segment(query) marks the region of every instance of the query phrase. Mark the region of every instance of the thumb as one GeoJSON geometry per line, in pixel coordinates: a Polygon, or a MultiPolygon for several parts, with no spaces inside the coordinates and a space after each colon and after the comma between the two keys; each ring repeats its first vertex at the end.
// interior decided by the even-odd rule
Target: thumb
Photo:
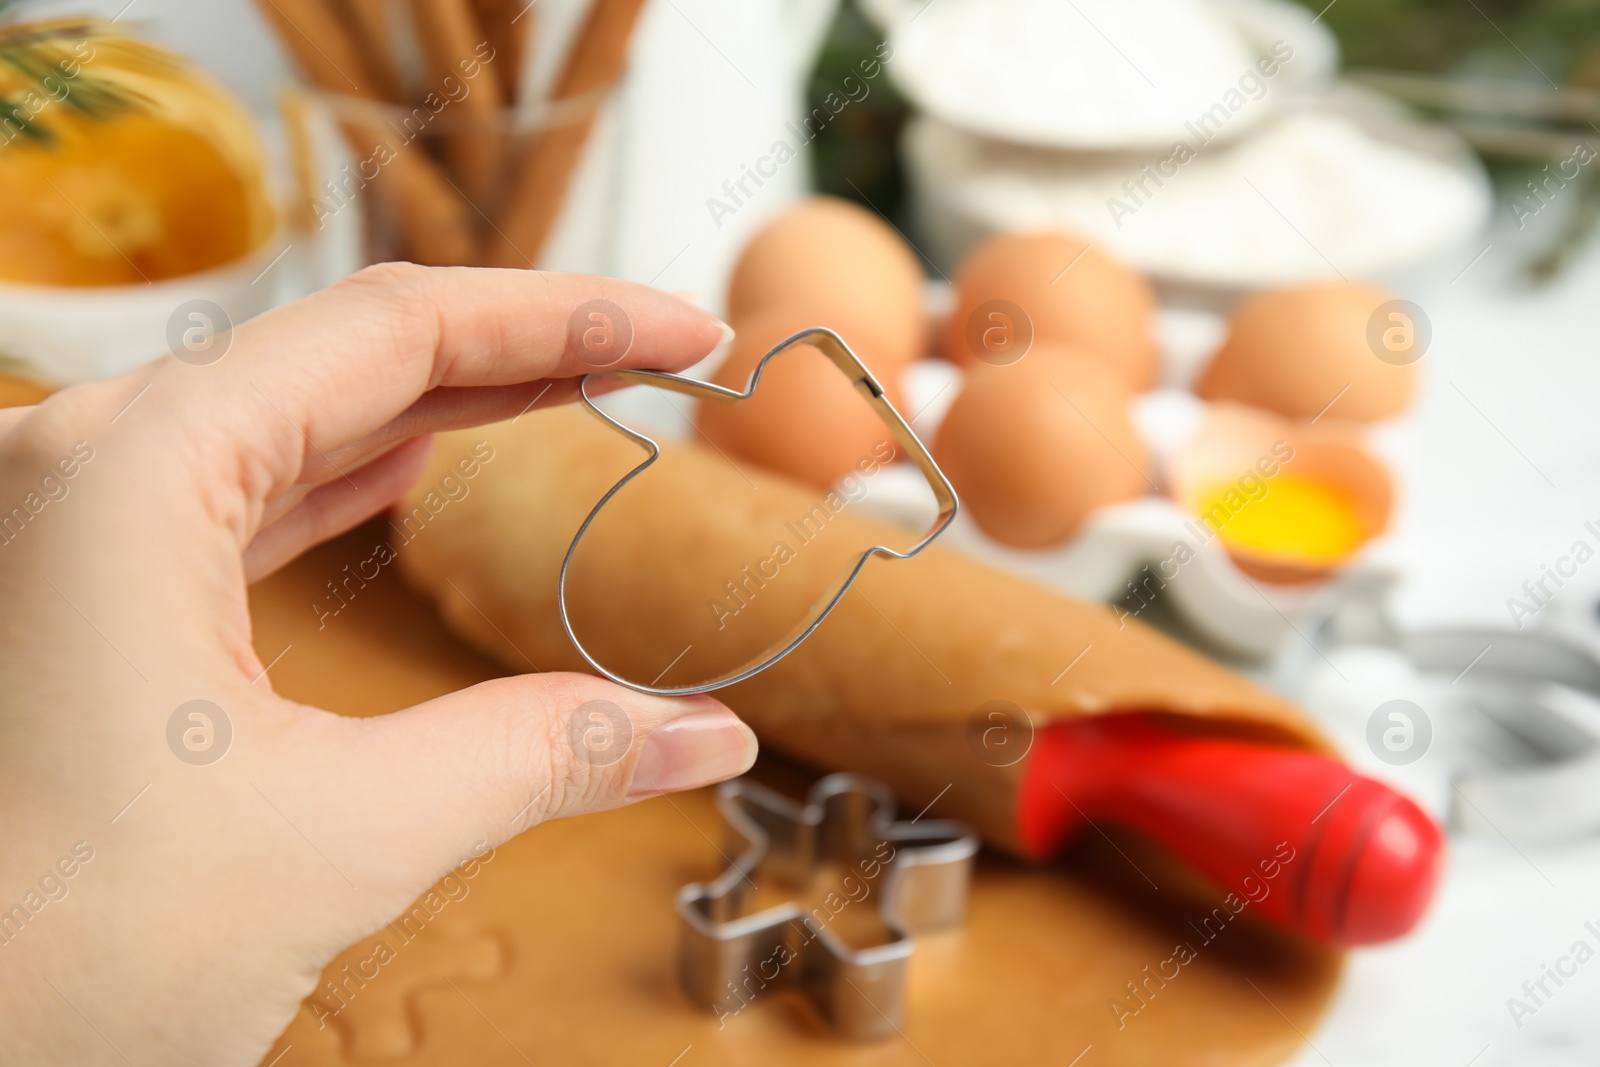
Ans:
{"type": "Polygon", "coordinates": [[[741,774],[752,765],[758,746],[753,732],[722,704],[708,697],[669,699],[645,695],[585,674],[523,675],[489,681],[386,716],[350,720],[337,796],[328,798],[379,853],[368,858],[401,884],[394,888],[416,893],[475,852],[498,844],[543,820],[605,810],[648,797],[702,786],[741,774]]]}

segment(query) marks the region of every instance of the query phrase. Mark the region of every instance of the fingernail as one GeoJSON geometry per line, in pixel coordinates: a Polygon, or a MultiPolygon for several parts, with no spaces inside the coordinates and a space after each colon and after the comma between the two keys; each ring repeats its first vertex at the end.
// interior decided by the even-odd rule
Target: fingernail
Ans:
{"type": "Polygon", "coordinates": [[[633,775],[628,796],[630,800],[703,786],[740,774],[753,763],[757,745],[753,732],[729,711],[718,710],[689,713],[658,726],[645,738],[633,775]]]}
{"type": "Polygon", "coordinates": [[[731,349],[736,335],[735,330],[729,325],[719,319],[713,319],[721,331],[719,338],[701,359],[700,363],[709,368],[717,367],[724,360],[731,349]]]}
{"type": "Polygon", "coordinates": [[[721,331],[721,337],[718,343],[718,347],[725,347],[730,344],[736,338],[736,331],[731,325],[719,319],[717,321],[721,331]]]}

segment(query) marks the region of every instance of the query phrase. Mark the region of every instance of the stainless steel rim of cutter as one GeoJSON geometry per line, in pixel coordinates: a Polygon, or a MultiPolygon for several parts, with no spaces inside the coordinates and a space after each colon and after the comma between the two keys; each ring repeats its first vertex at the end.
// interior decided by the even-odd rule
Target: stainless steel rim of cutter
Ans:
{"type": "Polygon", "coordinates": [[[913,935],[958,926],[964,918],[972,866],[981,841],[969,826],[955,821],[895,822],[895,796],[881,781],[854,774],[834,774],[817,781],[801,804],[745,778],[721,784],[716,805],[740,845],[738,856],[714,881],[683,886],[675,898],[680,924],[679,976],[690,1001],[721,1016],[734,1015],[776,989],[800,989],[834,1031],[852,1040],[872,1040],[896,1034],[904,1023],[906,966],[914,948],[913,935]],[[857,905],[874,898],[888,935],[884,944],[852,949],[825,923],[793,901],[747,916],[743,907],[758,878],[771,877],[786,887],[803,887],[820,864],[865,864],[883,855],[881,842],[894,849],[857,905]]]}
{"type": "Polygon", "coordinates": [[[1600,659],[1595,649],[1558,632],[1463,628],[1420,632],[1401,639],[1400,649],[1421,671],[1463,675],[1470,667],[1475,707],[1523,740],[1550,760],[1533,766],[1458,774],[1453,783],[1456,802],[1451,822],[1475,832],[1526,843],[1551,843],[1587,836],[1600,830],[1600,731],[1594,719],[1600,700],[1600,659]]]}
{"type": "Polygon", "coordinates": [[[1527,766],[1458,772],[1452,779],[1452,826],[1470,833],[1530,844],[1568,841],[1600,832],[1600,629],[1545,624],[1520,630],[1488,626],[1442,627],[1405,632],[1392,620],[1385,601],[1386,587],[1375,587],[1345,606],[1323,625],[1317,644],[1331,646],[1371,644],[1396,649],[1422,673],[1449,677],[1467,693],[1471,706],[1541,754],[1544,761],[1527,766]]]}
{"type": "Polygon", "coordinates": [[[845,596],[869,560],[876,555],[901,561],[914,557],[943,533],[958,512],[959,503],[953,486],[908,423],[887,399],[881,386],[859,358],[835,331],[815,326],[784,339],[762,356],[743,392],[676,374],[655,371],[627,370],[589,373],[582,378],[579,393],[588,411],[647,450],[646,458],[622,477],[593,507],[578,529],[563,559],[558,584],[558,605],[565,632],[586,662],[604,677],[636,691],[663,696],[691,695],[716,690],[754,676],[790,654],[816,630],[845,596]],[[683,686],[656,686],[621,677],[600,663],[575,632],[568,606],[568,576],[572,560],[586,532],[603,509],[623,488],[657,461],[661,452],[656,440],[623,424],[596,405],[590,389],[593,384],[611,382],[648,385],[700,399],[732,404],[754,394],[766,366],[783,352],[802,344],[817,348],[843,373],[885,424],[898,445],[920,470],[932,491],[939,511],[928,532],[916,543],[902,552],[877,544],[863,551],[849,571],[822,595],[809,611],[784,638],[749,662],[704,682],[683,686]]]}

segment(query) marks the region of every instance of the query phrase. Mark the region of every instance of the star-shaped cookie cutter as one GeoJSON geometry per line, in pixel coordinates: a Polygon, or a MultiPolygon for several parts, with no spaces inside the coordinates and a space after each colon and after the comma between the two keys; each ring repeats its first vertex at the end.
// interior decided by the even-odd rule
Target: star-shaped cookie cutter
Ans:
{"type": "Polygon", "coordinates": [[[744,778],[721,784],[715,802],[742,850],[713,882],[685,885],[675,898],[680,928],[679,977],[689,1000],[726,1020],[773,988],[799,988],[834,1029],[850,1039],[876,1039],[898,1032],[905,1019],[905,976],[915,933],[952,928],[963,921],[972,865],[981,841],[970,827],[954,821],[895,822],[895,797],[882,782],[854,774],[833,774],[815,783],[803,805],[744,778]],[[825,863],[846,868],[837,912],[827,903],[806,911],[793,901],[747,916],[743,906],[756,877],[772,876],[785,886],[801,887],[825,863]],[[889,936],[885,943],[859,949],[849,946],[828,924],[845,907],[861,907],[873,899],[889,936]]]}
{"type": "Polygon", "coordinates": [[[880,384],[839,335],[827,328],[815,327],[795,333],[769,350],[759,361],[743,391],[671,373],[642,370],[604,371],[584,375],[579,392],[585,406],[600,419],[646,449],[648,456],[621,478],[593,507],[577,531],[563,559],[558,583],[558,602],[562,622],[569,639],[591,667],[606,678],[640,692],[665,696],[689,695],[711,691],[745,680],[773,665],[797,648],[827,617],[846,594],[870,558],[876,555],[902,560],[914,557],[946,530],[960,506],[953,487],[908,423],[886,398],[880,384]],[[804,344],[818,349],[842,372],[887,426],[899,447],[919,468],[932,490],[940,512],[926,535],[904,552],[877,544],[862,552],[851,569],[813,605],[812,611],[759,659],[702,683],[679,687],[642,684],[612,673],[585,647],[573,627],[567,603],[569,569],[579,544],[599,513],[626,485],[656,462],[661,452],[657,441],[627,426],[597,406],[590,385],[611,382],[648,385],[700,399],[732,403],[752,396],[768,363],[788,349],[804,344]]]}

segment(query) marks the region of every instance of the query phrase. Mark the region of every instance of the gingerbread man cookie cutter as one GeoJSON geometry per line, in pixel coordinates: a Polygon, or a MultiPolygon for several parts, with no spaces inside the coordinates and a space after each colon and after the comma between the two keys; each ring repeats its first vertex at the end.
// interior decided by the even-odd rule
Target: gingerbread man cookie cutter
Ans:
{"type": "Polygon", "coordinates": [[[953,487],[911,427],[887,399],[880,384],[840,336],[828,328],[814,327],[787,337],[762,356],[743,391],[679,375],[647,370],[602,371],[585,375],[580,384],[580,397],[591,413],[644,448],[648,455],[599,499],[579,527],[563,559],[558,584],[558,606],[565,631],[579,653],[600,675],[636,691],[663,696],[691,695],[719,689],[754,676],[790,654],[818,628],[847,593],[868,561],[876,555],[898,560],[911,559],[941,535],[954,518],[960,505],[953,487]],[[802,344],[818,350],[843,373],[887,426],[896,443],[927,479],[939,511],[927,534],[903,552],[878,543],[861,552],[850,569],[816,601],[811,611],[783,638],[757,658],[709,680],[686,686],[656,686],[621,677],[600,663],[575,632],[568,606],[568,579],[573,558],[583,538],[601,511],[620,491],[657,461],[661,450],[656,440],[627,426],[596,405],[590,387],[602,383],[644,384],[703,400],[732,403],[752,396],[768,363],[786,351],[802,344]]]}
{"type": "Polygon", "coordinates": [[[798,988],[836,1032],[851,1039],[870,1040],[900,1032],[906,1009],[905,979],[915,934],[953,928],[963,922],[973,862],[980,845],[978,835],[967,825],[954,821],[895,822],[896,798],[882,782],[854,774],[834,774],[817,781],[802,804],[744,778],[721,784],[715,801],[741,851],[714,881],[683,886],[675,901],[680,923],[679,977],[688,999],[726,1019],[774,988],[798,988]],[[821,866],[845,867],[864,890],[840,898],[857,907],[873,897],[887,935],[885,943],[858,948],[847,944],[828,924],[836,912],[825,906],[806,911],[795,901],[747,915],[745,905],[756,878],[772,876],[785,886],[801,887],[821,866]]]}

